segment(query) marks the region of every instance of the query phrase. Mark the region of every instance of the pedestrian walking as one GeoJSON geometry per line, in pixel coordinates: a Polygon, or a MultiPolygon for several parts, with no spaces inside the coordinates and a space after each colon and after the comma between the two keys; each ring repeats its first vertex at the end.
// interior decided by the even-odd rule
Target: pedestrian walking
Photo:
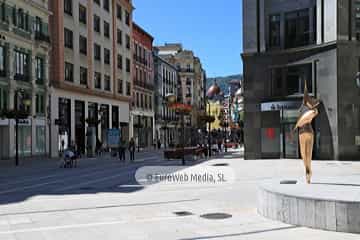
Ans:
{"type": "Polygon", "coordinates": [[[119,152],[119,158],[120,162],[121,160],[126,161],[125,150],[126,152],[126,142],[123,140],[120,141],[119,152]]]}
{"type": "Polygon", "coordinates": [[[130,161],[132,161],[132,163],[135,159],[135,148],[136,150],[135,142],[133,138],[132,137],[129,143],[129,147],[128,147],[130,155],[130,161]]]}

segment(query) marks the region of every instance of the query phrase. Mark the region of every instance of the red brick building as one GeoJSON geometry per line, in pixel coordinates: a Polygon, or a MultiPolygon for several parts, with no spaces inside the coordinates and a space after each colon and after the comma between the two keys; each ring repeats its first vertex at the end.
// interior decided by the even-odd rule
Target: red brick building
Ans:
{"type": "Polygon", "coordinates": [[[132,48],[133,50],[133,101],[130,116],[131,127],[130,131],[130,135],[134,137],[135,141],[143,148],[152,146],[155,128],[154,105],[154,80],[153,57],[153,37],[143,29],[135,23],[133,23],[132,40],[133,44],[132,48]]]}

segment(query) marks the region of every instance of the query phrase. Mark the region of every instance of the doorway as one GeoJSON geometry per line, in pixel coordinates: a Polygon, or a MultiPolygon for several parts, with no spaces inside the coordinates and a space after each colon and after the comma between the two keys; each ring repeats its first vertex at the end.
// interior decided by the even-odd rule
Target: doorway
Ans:
{"type": "Polygon", "coordinates": [[[77,150],[81,152],[83,155],[85,152],[85,103],[82,101],[75,101],[75,140],[77,148],[77,150]]]}

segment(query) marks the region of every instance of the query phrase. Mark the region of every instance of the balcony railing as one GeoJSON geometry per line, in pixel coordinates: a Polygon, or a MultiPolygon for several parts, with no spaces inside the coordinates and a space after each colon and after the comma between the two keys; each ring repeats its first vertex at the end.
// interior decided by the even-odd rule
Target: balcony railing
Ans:
{"type": "Polygon", "coordinates": [[[134,85],[150,90],[154,90],[154,85],[149,83],[143,82],[138,80],[134,80],[134,85]]]}
{"type": "Polygon", "coordinates": [[[35,40],[40,41],[41,41],[45,42],[50,43],[50,38],[49,36],[44,34],[45,33],[39,32],[35,32],[35,40]]]}
{"type": "Polygon", "coordinates": [[[184,68],[178,68],[179,73],[180,72],[187,73],[194,73],[194,69],[184,68]]]}
{"type": "Polygon", "coordinates": [[[15,81],[16,80],[22,81],[29,82],[30,78],[28,75],[25,75],[15,74],[14,77],[15,81]]]}
{"type": "Polygon", "coordinates": [[[148,61],[146,59],[136,55],[135,53],[133,57],[135,61],[143,64],[146,65],[148,64],[148,61]]]}

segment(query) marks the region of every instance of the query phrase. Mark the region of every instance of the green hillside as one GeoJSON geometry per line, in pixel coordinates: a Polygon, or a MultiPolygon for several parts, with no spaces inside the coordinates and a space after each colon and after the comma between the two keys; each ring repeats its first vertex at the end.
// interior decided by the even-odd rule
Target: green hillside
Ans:
{"type": "MultiPolygon", "coordinates": [[[[242,79],[242,75],[240,74],[236,74],[238,75],[233,75],[222,77],[216,77],[216,82],[224,93],[227,93],[228,89],[228,84],[231,80],[235,80],[242,79]]],[[[212,85],[215,79],[215,78],[208,78],[207,81],[207,89],[212,85]]]]}

